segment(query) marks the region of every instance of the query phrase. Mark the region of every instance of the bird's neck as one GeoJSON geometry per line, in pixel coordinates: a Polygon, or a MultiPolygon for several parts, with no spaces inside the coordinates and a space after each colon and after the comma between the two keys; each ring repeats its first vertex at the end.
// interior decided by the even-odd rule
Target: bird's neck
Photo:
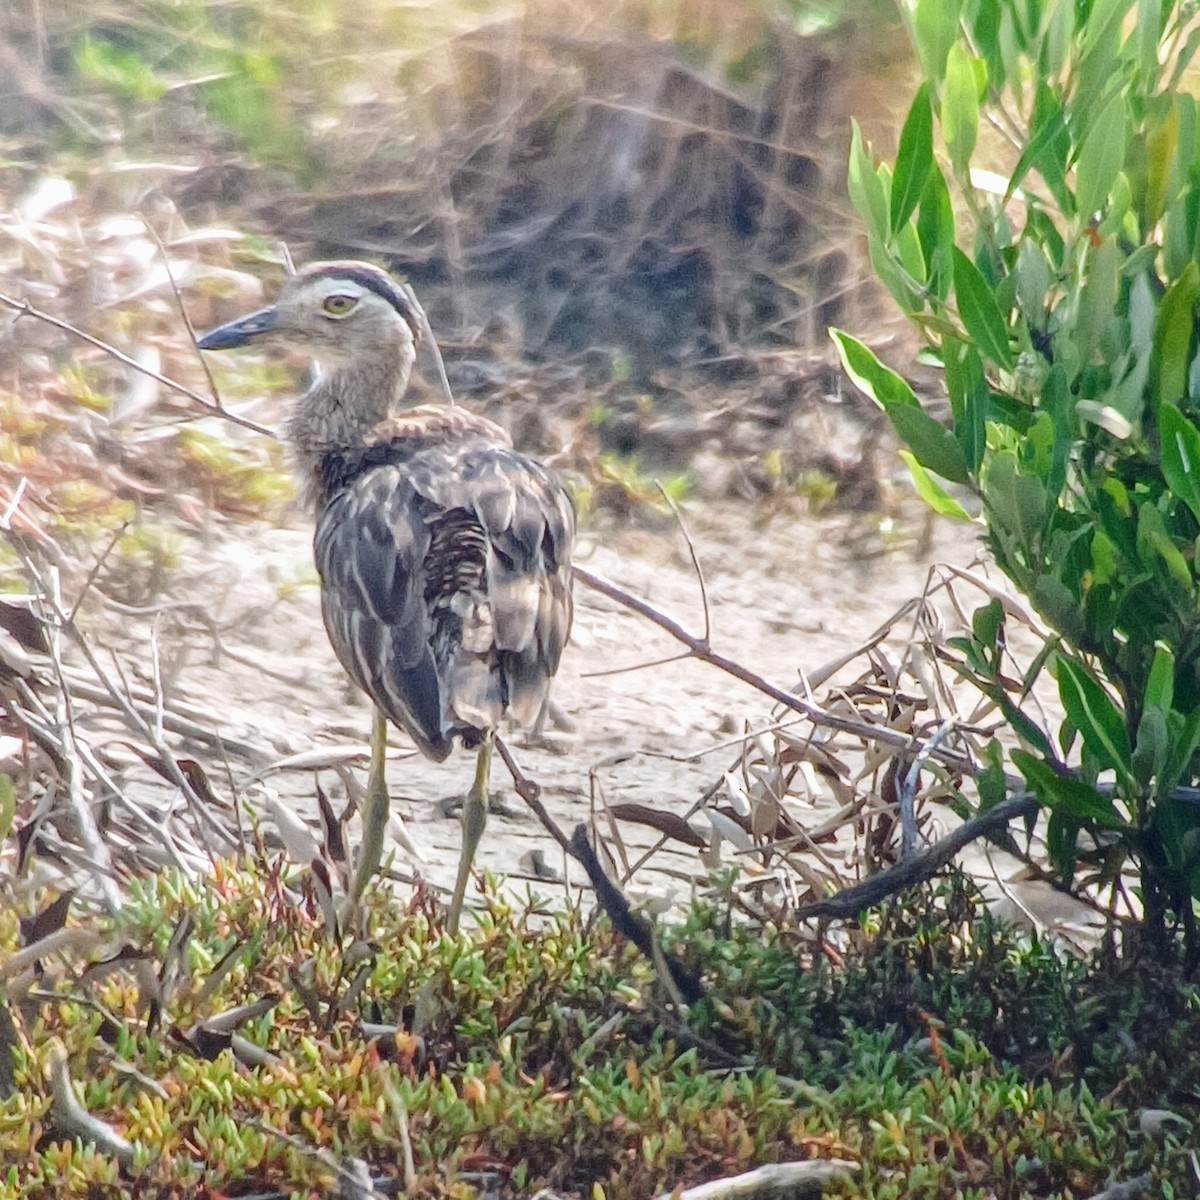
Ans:
{"type": "Polygon", "coordinates": [[[406,390],[412,363],[411,358],[398,346],[394,354],[373,354],[367,363],[342,363],[325,370],[318,368],[313,384],[296,402],[286,424],[285,432],[294,454],[298,472],[307,489],[323,458],[331,452],[358,447],[364,443],[370,431],[400,407],[406,390]]]}

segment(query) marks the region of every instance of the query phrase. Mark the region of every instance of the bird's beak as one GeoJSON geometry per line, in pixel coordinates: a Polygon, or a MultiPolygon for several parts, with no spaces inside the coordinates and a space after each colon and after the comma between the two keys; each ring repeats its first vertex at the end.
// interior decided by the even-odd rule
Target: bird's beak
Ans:
{"type": "Polygon", "coordinates": [[[211,330],[197,341],[197,346],[204,350],[217,350],[241,347],[253,340],[278,328],[278,310],[274,307],[268,307],[211,330]]]}

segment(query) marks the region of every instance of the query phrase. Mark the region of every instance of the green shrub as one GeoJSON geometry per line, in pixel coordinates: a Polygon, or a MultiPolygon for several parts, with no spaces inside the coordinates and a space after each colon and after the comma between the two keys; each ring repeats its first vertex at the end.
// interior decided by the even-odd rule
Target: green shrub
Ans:
{"type": "Polygon", "coordinates": [[[1196,6],[1151,0],[916,0],[910,25],[924,76],[904,124],[895,163],[877,165],[855,127],[850,158],[851,199],[867,224],[872,265],[903,311],[924,332],[943,368],[952,413],[948,427],[924,409],[908,384],[855,339],[833,331],[847,372],[890,414],[919,492],[939,512],[964,519],[968,513],[944,482],[974,494],[996,563],[1031,601],[1059,638],[1048,660],[1067,715],[1056,745],[1020,712],[1000,679],[1003,612],[995,603],[977,613],[973,637],[962,644],[977,683],[999,698],[1026,746],[1011,758],[1047,810],[1049,850],[1065,876],[1074,873],[1087,829],[1099,882],[1113,882],[1131,858],[1140,874],[1148,928],[1161,940],[1173,919],[1184,927],[1191,953],[1200,954],[1193,901],[1200,896],[1200,808],[1183,788],[1196,782],[1195,752],[1200,734],[1200,607],[1197,596],[1200,519],[1200,378],[1195,321],[1200,292],[1200,149],[1196,100],[1178,86],[1200,41],[1190,22],[1196,6]],[[1078,770],[1064,765],[1079,738],[1078,770]]]}

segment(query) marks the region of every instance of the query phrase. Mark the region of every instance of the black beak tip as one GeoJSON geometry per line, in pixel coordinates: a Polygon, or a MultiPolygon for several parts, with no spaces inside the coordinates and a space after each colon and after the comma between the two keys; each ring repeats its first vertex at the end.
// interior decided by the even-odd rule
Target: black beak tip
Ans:
{"type": "Polygon", "coordinates": [[[203,350],[220,350],[240,347],[245,345],[255,338],[276,329],[278,324],[277,311],[273,308],[268,308],[220,326],[210,331],[198,339],[196,345],[203,350]]]}

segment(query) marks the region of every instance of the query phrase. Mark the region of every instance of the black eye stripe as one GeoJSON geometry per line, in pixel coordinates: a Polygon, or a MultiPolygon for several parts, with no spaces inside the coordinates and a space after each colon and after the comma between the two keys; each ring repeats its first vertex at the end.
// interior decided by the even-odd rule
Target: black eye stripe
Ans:
{"type": "Polygon", "coordinates": [[[388,302],[410,327],[415,338],[419,338],[419,326],[416,316],[404,295],[387,276],[365,269],[343,265],[339,265],[314,272],[314,277],[321,278],[345,279],[365,288],[388,302]]]}

